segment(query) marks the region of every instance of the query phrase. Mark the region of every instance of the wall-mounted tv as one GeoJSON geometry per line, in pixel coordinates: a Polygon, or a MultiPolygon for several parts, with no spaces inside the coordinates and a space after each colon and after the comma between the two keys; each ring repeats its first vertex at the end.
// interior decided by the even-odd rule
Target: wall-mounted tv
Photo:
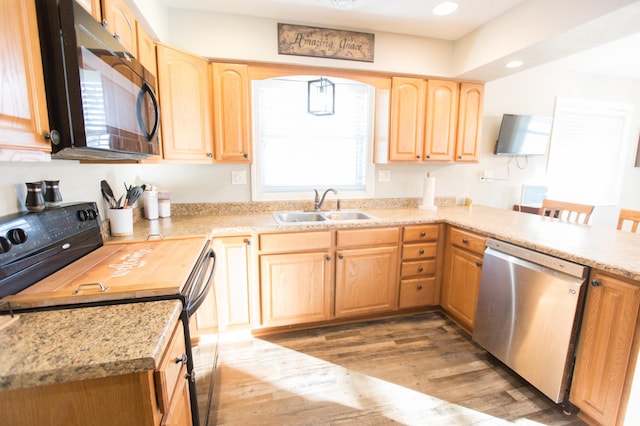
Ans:
{"type": "Polygon", "coordinates": [[[529,115],[504,114],[502,120],[498,139],[495,146],[494,154],[499,155],[538,156],[542,156],[546,154],[551,132],[552,124],[552,117],[529,115]]]}

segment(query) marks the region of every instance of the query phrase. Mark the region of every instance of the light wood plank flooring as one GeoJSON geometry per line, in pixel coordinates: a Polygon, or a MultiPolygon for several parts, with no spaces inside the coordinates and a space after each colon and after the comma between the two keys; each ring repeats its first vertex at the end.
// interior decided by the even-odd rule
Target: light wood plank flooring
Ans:
{"type": "Polygon", "coordinates": [[[507,424],[530,425],[584,425],[576,416],[567,416],[548,399],[490,356],[456,325],[439,312],[417,315],[286,333],[259,338],[252,337],[231,341],[221,338],[218,378],[214,393],[209,424],[234,425],[497,425],[507,424]]]}

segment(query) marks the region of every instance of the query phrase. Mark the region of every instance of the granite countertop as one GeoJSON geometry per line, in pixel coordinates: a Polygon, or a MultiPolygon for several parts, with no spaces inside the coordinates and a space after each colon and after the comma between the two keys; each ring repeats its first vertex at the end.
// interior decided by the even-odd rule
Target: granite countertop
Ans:
{"type": "Polygon", "coordinates": [[[151,221],[143,219],[137,222],[132,236],[109,239],[115,241],[145,239],[151,234],[161,234],[164,238],[192,235],[224,236],[229,235],[254,235],[265,232],[287,232],[299,230],[318,230],[331,228],[405,225],[423,223],[447,223],[498,239],[635,280],[640,281],[640,261],[637,256],[640,246],[640,234],[617,230],[612,227],[568,223],[537,215],[479,205],[467,206],[451,206],[439,207],[437,211],[425,211],[414,207],[390,208],[363,208],[362,210],[374,216],[373,220],[287,224],[277,224],[270,212],[236,211],[219,213],[195,210],[195,214],[183,214],[151,221]]]}
{"type": "Polygon", "coordinates": [[[181,302],[176,300],[163,301],[80,308],[18,314],[18,318],[0,331],[0,390],[44,385],[104,377],[151,370],[156,370],[182,309],[181,302]]]}

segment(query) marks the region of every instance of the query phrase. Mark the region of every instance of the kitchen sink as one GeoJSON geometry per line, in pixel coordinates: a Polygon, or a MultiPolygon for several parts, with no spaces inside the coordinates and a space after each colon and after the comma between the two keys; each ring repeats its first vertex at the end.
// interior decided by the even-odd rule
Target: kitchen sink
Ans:
{"type": "Polygon", "coordinates": [[[355,210],[346,210],[344,211],[338,210],[336,211],[326,211],[318,212],[296,211],[274,212],[273,216],[277,223],[283,224],[292,223],[312,223],[321,222],[344,221],[353,221],[373,219],[374,217],[361,211],[355,210]]]}

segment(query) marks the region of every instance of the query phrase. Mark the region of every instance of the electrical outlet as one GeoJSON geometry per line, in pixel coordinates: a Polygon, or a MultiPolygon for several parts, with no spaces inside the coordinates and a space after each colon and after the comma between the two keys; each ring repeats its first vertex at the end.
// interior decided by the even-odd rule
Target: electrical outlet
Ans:
{"type": "Polygon", "coordinates": [[[378,181],[381,182],[390,182],[390,170],[379,170],[378,173],[378,181]]]}
{"type": "Polygon", "coordinates": [[[494,171],[492,170],[483,170],[481,175],[480,178],[480,182],[489,182],[494,180],[494,171]]]}
{"type": "Polygon", "coordinates": [[[231,183],[234,185],[243,185],[247,183],[246,180],[246,172],[244,171],[232,171],[231,174],[231,183]]]}

